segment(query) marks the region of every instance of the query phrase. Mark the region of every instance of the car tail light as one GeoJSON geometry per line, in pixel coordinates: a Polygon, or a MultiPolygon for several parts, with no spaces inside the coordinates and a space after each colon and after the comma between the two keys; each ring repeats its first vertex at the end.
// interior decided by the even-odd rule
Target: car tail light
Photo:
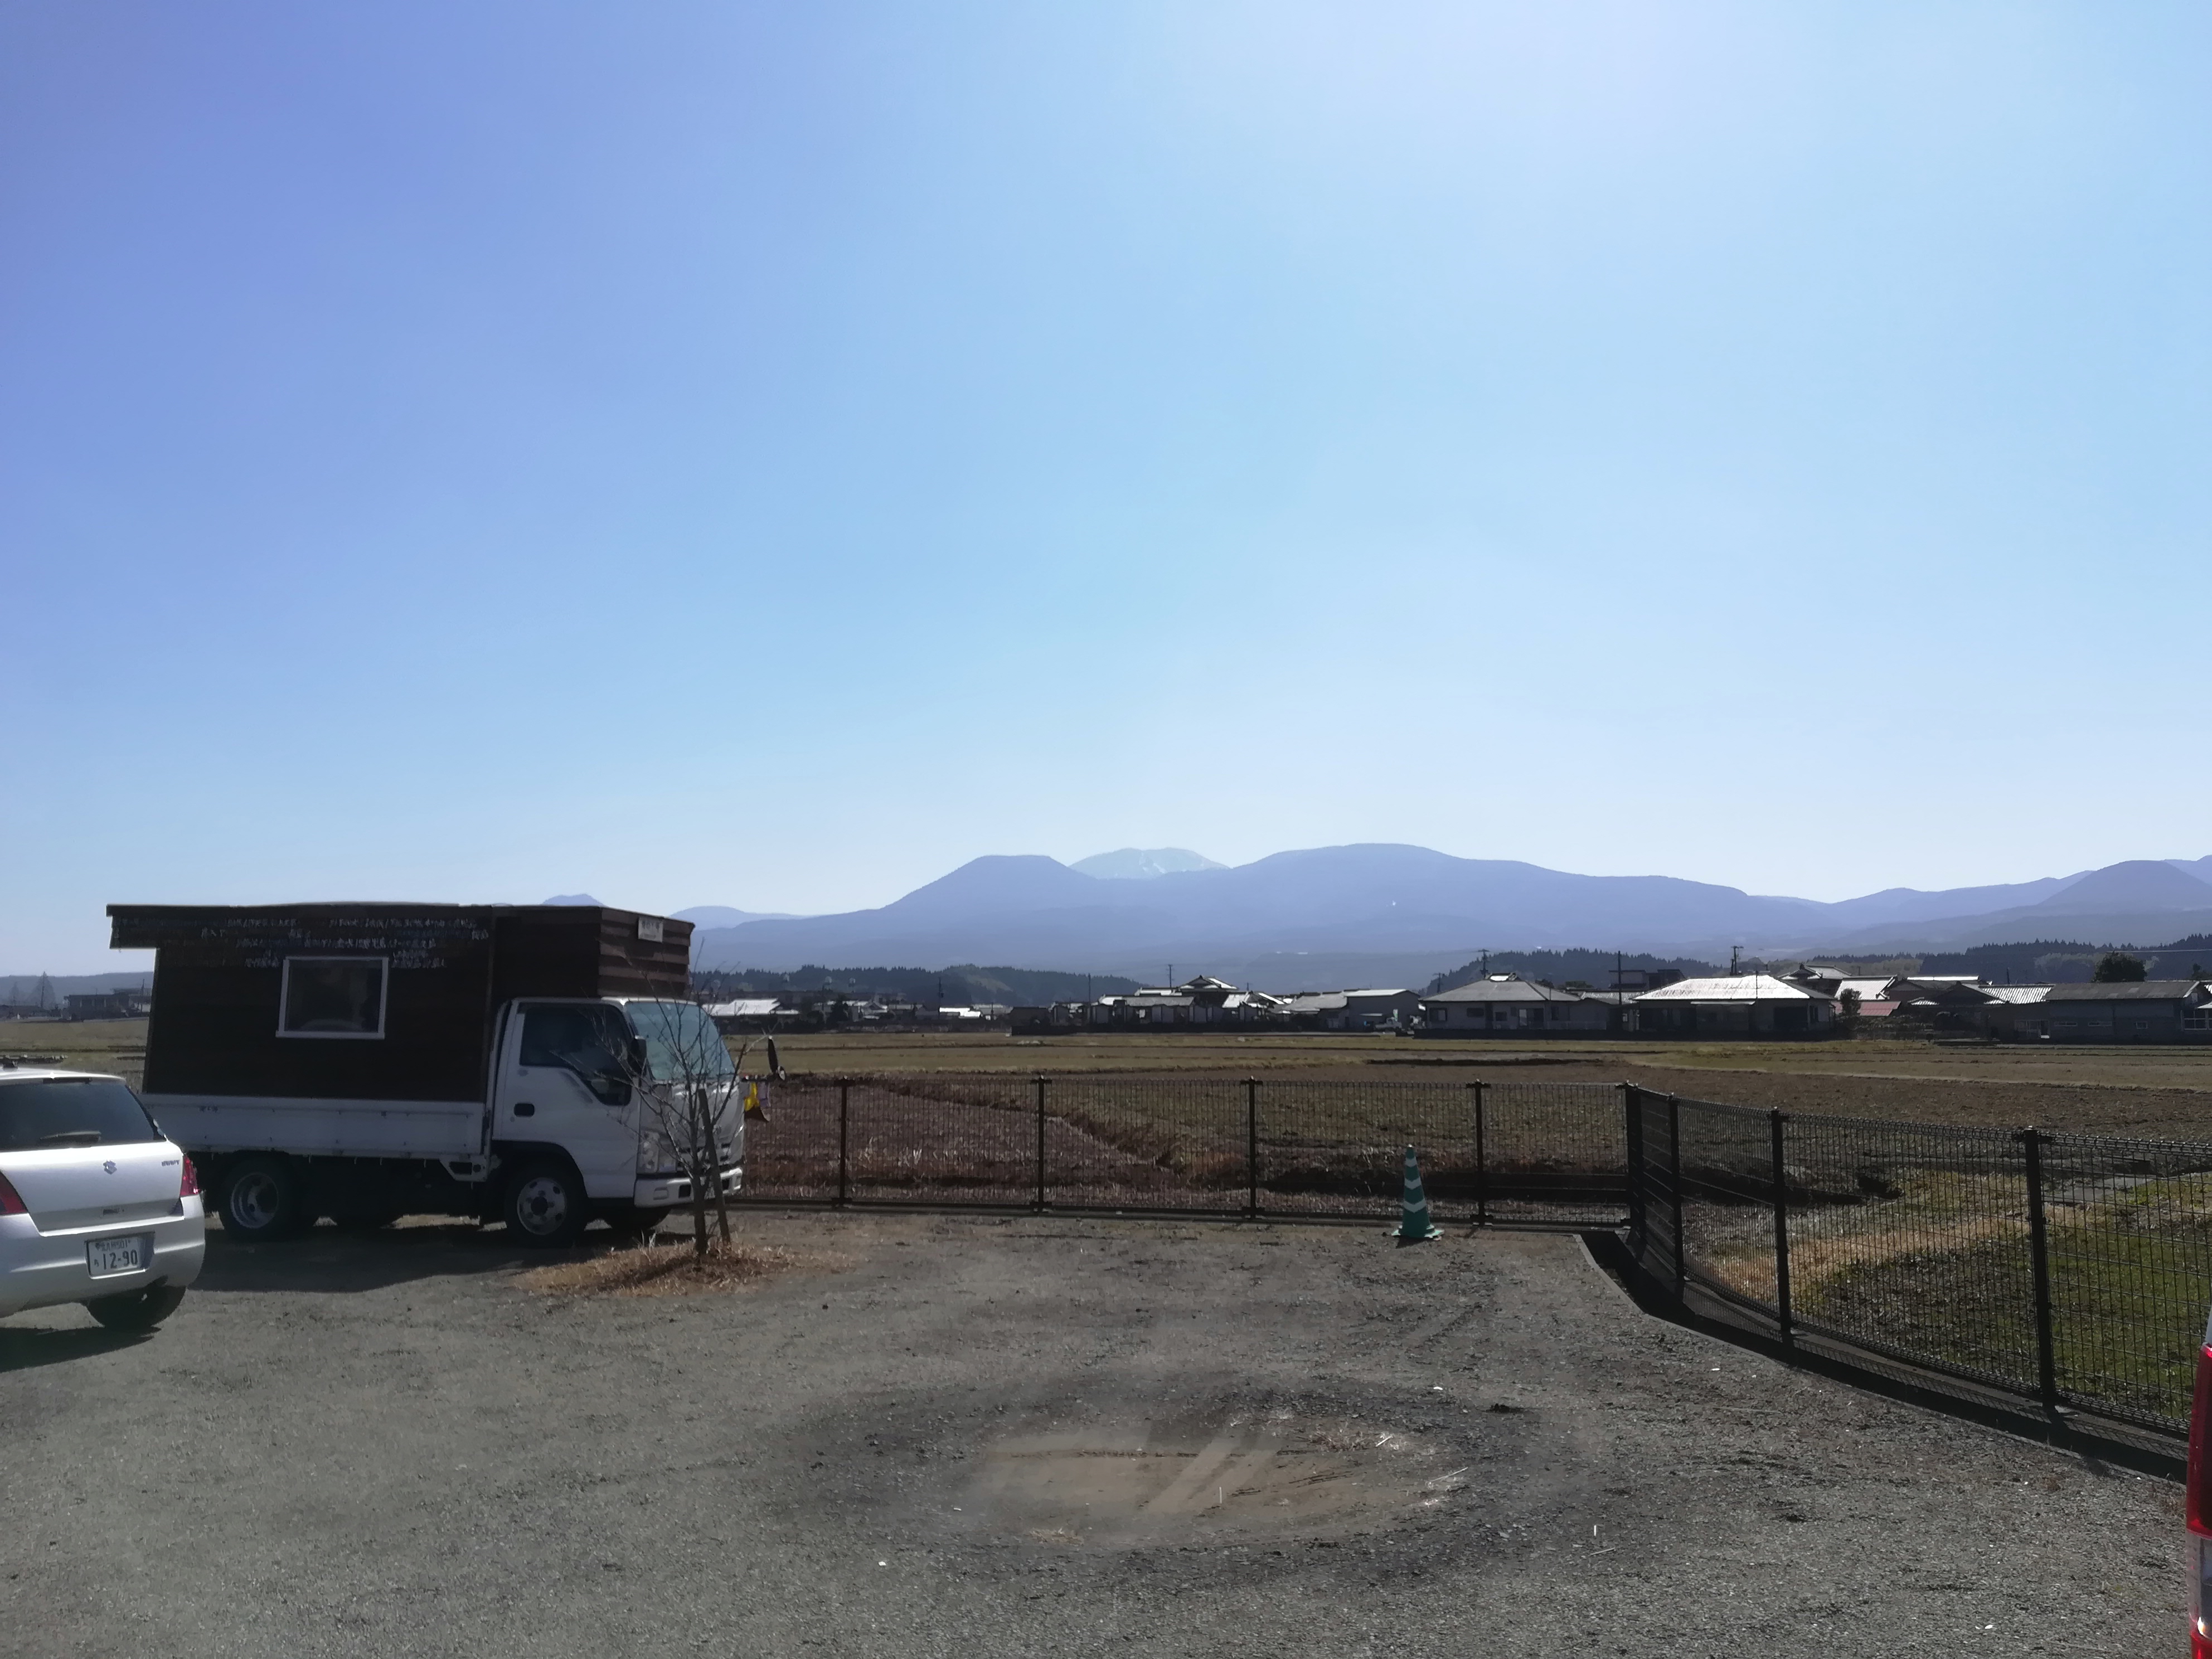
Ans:
{"type": "Polygon", "coordinates": [[[0,1216],[27,1213],[27,1207],[17,1193],[3,1175],[0,1175],[0,1216]]]}
{"type": "Polygon", "coordinates": [[[2186,1522],[2191,1535],[2191,1659],[2212,1659],[2212,1322],[2208,1322],[2206,1335],[2199,1351],[2191,1425],[2186,1490],[2186,1522]]]}
{"type": "Polygon", "coordinates": [[[182,1158],[182,1171],[179,1197],[198,1195],[201,1190],[195,1167],[188,1154],[182,1158]]]}

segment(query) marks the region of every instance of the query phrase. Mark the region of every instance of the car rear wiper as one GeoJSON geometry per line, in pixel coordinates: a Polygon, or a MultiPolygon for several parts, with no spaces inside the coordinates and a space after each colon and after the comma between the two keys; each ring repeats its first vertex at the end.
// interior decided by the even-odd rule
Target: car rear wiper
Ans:
{"type": "Polygon", "coordinates": [[[80,1129],[58,1133],[40,1137],[37,1144],[43,1145],[66,1144],[75,1146],[87,1146],[99,1143],[102,1138],[102,1132],[97,1129],[80,1129]]]}

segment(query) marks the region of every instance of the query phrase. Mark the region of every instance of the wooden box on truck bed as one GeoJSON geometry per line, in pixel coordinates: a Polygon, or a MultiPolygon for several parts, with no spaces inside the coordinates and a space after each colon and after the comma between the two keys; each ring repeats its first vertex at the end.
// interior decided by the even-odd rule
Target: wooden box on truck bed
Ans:
{"type": "Polygon", "coordinates": [[[144,1081],[149,1097],[305,1101],[482,1103],[487,1093],[494,1014],[505,1002],[521,997],[685,996],[691,924],[603,907],[318,903],[255,907],[109,906],[113,947],[156,951],[144,1081]],[[317,974],[371,988],[380,1002],[351,1021],[301,1021],[285,1002],[317,974]],[[279,1025],[357,1024],[372,1030],[281,1029],[279,1025]]]}

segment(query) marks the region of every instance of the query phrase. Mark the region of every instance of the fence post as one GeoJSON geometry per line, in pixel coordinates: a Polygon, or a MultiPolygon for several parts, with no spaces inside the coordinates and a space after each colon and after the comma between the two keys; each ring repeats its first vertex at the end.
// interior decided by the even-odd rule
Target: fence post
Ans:
{"type": "Polygon", "coordinates": [[[1046,1207],[1046,1137],[1047,1128],[1046,1105],[1048,1079],[1039,1074],[1034,1079],[1036,1106],[1036,1188],[1034,1208],[1041,1211],[1046,1207]]]}
{"type": "Polygon", "coordinates": [[[1784,1152],[1786,1114],[1778,1109],[1770,1112],[1771,1147],[1777,1303],[1780,1340],[1786,1345],[1795,1343],[1790,1271],[1787,1174],[1784,1152]]]}
{"type": "Polygon", "coordinates": [[[1642,1099],[1638,1085],[1625,1081],[1617,1085],[1621,1094],[1626,1170],[1628,1247],[1638,1267],[1642,1267],[1647,1233],[1647,1213],[1644,1204],[1642,1099]]]}
{"type": "Polygon", "coordinates": [[[1245,1212],[1247,1218],[1256,1218],[1259,1213],[1258,1192],[1258,1144],[1256,1112],[1259,1079],[1249,1077],[1245,1081],[1247,1112],[1248,1201],[1245,1212]]]}
{"type": "Polygon", "coordinates": [[[2019,1134],[2025,1149],[2032,1273],[2036,1328],[2039,1393],[2045,1410],[2057,1411],[2058,1397],[2045,1205],[2041,1148],[2045,1135],[2031,1126],[2019,1134]]]}
{"type": "Polygon", "coordinates": [[[1486,1157],[1486,1084],[1478,1079],[1468,1085],[1472,1097],[1476,1206],[1476,1225],[1489,1225],[1487,1160],[1486,1157]]]}
{"type": "Polygon", "coordinates": [[[1670,1196],[1674,1218],[1674,1275],[1675,1293],[1678,1302],[1686,1298],[1686,1220],[1683,1204],[1683,1164],[1679,1097],[1671,1092],[1667,1095],[1668,1127],[1670,1196]]]}
{"type": "Polygon", "coordinates": [[[838,1151],[836,1203],[842,1206],[848,1200],[848,1111],[849,1080],[842,1078],[837,1080],[838,1096],[838,1151]]]}

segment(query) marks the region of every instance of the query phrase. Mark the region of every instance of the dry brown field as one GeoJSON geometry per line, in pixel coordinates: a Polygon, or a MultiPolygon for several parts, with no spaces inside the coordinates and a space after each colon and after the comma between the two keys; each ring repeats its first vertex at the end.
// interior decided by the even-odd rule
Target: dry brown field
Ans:
{"type": "MultiPolygon", "coordinates": [[[[2212,1048],[1948,1047],[1920,1041],[1873,1040],[1809,1044],[1449,1041],[1361,1036],[1013,1038],[1000,1031],[913,1034],[801,1034],[779,1039],[780,1057],[789,1072],[816,1076],[923,1072],[1231,1076],[1329,1080],[1623,1081],[1692,1097],[1759,1107],[1929,1122],[2020,1126],[2212,1141],[2212,1048]]],[[[143,1019],[70,1023],[24,1022],[0,1029],[0,1053],[53,1054],[72,1064],[135,1073],[145,1046],[143,1019]]],[[[749,1071],[762,1059],[757,1046],[745,1058],[749,1071]]]]}
{"type": "Polygon", "coordinates": [[[1945,1046],[1926,1042],[1867,1040],[1821,1043],[1448,1041],[1362,1036],[1012,1038],[1001,1033],[799,1035],[778,1042],[786,1068],[818,1075],[931,1071],[1257,1076],[1311,1080],[1477,1079],[1502,1082],[1621,1082],[1692,1097],[1758,1107],[1929,1122],[2045,1127],[2188,1139],[2212,1139],[2212,1049],[1945,1046]]]}

